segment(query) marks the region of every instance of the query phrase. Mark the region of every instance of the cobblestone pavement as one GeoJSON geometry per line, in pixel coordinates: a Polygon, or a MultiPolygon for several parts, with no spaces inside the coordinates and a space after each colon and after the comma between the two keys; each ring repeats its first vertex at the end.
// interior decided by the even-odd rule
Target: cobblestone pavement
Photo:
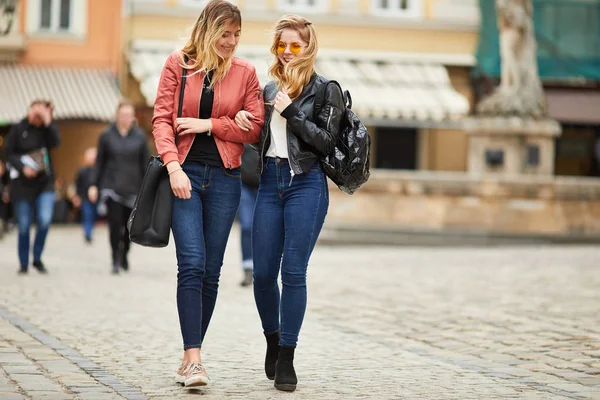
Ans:
{"type": "Polygon", "coordinates": [[[241,277],[237,234],[235,230],[227,251],[217,306],[203,351],[203,361],[214,383],[208,388],[190,391],[173,381],[182,350],[175,301],[176,278],[173,246],[163,249],[132,248],[130,273],[117,276],[109,275],[107,231],[98,228],[93,246],[84,245],[79,229],[68,227],[51,230],[44,260],[51,273],[45,277],[31,270],[28,276],[17,276],[16,239],[14,233],[0,242],[0,399],[171,399],[176,398],[235,399],[600,399],[600,249],[592,247],[522,247],[500,248],[334,247],[318,246],[309,267],[309,306],[297,351],[296,366],[300,385],[295,393],[279,393],[264,376],[262,365],[265,345],[250,289],[237,286],[241,277]]]}

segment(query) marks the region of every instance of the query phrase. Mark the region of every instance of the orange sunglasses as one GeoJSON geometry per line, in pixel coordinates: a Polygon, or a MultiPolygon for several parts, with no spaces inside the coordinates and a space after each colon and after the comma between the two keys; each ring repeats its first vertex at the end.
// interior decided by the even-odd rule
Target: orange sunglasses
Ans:
{"type": "MultiPolygon", "coordinates": [[[[301,51],[301,50],[304,46],[297,42],[293,42],[289,44],[290,51],[295,55],[298,55],[301,51]]],[[[287,44],[282,41],[279,41],[277,48],[277,52],[280,54],[285,52],[287,45],[287,44]]]]}

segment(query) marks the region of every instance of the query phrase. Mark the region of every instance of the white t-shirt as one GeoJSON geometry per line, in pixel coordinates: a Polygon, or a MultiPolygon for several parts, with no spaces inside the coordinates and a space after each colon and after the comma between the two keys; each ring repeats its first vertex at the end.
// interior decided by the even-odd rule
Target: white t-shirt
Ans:
{"type": "Polygon", "coordinates": [[[271,157],[288,158],[287,137],[286,124],[287,120],[274,110],[273,113],[270,124],[271,132],[271,140],[270,145],[266,153],[266,157],[271,157]]]}

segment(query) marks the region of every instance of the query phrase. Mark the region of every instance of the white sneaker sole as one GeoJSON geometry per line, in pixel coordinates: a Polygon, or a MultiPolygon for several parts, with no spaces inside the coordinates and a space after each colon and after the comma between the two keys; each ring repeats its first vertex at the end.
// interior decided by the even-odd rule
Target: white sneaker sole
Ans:
{"type": "Polygon", "coordinates": [[[177,373],[175,379],[177,383],[179,383],[184,384],[185,382],[185,376],[178,374],[177,373]]]}
{"type": "Polygon", "coordinates": [[[184,385],[186,388],[189,387],[193,387],[206,386],[208,385],[210,381],[207,377],[201,376],[193,376],[195,377],[191,377],[184,380],[184,385]]]}

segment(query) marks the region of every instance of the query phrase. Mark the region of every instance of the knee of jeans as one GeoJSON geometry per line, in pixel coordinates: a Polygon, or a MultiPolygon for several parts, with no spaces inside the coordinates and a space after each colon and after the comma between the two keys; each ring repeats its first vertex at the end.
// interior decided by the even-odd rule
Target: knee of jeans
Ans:
{"type": "Polygon", "coordinates": [[[306,287],[306,272],[282,272],[282,285],[290,287],[306,287]]]}
{"type": "Polygon", "coordinates": [[[208,267],[206,271],[205,271],[203,279],[205,284],[209,284],[218,285],[220,277],[220,270],[214,271],[210,271],[212,270],[208,267]]]}
{"type": "Polygon", "coordinates": [[[203,265],[203,260],[201,261],[195,262],[191,260],[187,260],[181,261],[181,259],[178,263],[178,282],[182,283],[183,282],[190,280],[200,279],[201,280],[204,278],[205,272],[203,265]]]}
{"type": "Polygon", "coordinates": [[[18,218],[17,224],[18,226],[18,231],[20,234],[24,234],[29,233],[30,227],[31,229],[31,224],[32,222],[30,218],[18,218]]]}
{"type": "Polygon", "coordinates": [[[48,229],[52,221],[52,214],[50,213],[41,213],[37,219],[37,224],[39,229],[48,229]]]}
{"type": "Polygon", "coordinates": [[[253,268],[253,274],[254,286],[260,288],[271,288],[277,284],[277,274],[271,274],[264,270],[260,268],[253,268]]]}

